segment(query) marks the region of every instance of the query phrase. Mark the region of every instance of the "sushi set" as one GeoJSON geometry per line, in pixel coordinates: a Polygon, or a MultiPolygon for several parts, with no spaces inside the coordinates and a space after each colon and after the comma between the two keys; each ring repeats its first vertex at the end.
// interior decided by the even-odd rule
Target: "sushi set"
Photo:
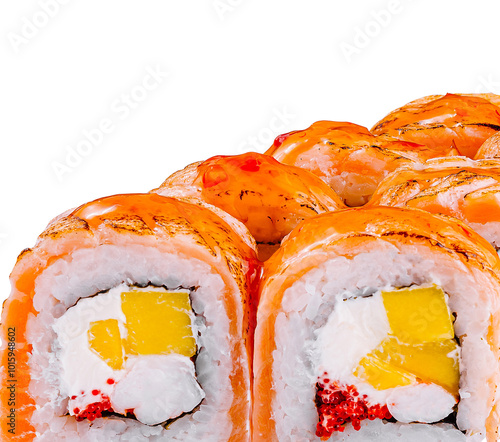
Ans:
{"type": "Polygon", "coordinates": [[[279,135],[267,152],[213,157],[174,173],[150,193],[107,196],[67,211],[50,222],[33,247],[22,251],[11,274],[12,292],[4,304],[1,318],[0,441],[318,441],[491,442],[500,440],[500,130],[500,97],[493,94],[449,94],[430,96],[411,102],[388,114],[370,130],[349,122],[318,121],[306,129],[279,135]]]}

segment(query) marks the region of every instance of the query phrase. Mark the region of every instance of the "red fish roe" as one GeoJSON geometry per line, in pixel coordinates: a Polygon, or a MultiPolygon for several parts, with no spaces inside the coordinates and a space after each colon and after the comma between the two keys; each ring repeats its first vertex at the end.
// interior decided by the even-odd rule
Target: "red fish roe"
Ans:
{"type": "Polygon", "coordinates": [[[102,413],[105,411],[113,411],[110,402],[109,397],[103,395],[101,401],[89,404],[82,412],[77,407],[73,411],[76,416],[76,421],[81,421],[87,418],[89,421],[93,421],[98,418],[102,417],[102,413]]]}
{"type": "Polygon", "coordinates": [[[107,384],[111,385],[115,383],[115,380],[111,378],[110,378],[108,379],[107,380],[107,384]]]}
{"type": "Polygon", "coordinates": [[[325,377],[317,383],[316,404],[319,417],[319,421],[317,425],[316,435],[323,440],[327,439],[335,432],[343,432],[347,423],[351,423],[354,429],[358,431],[361,427],[360,422],[366,419],[373,420],[377,418],[382,419],[388,419],[392,418],[386,405],[370,405],[367,401],[365,396],[360,396],[355,386],[348,386],[340,387],[336,382],[332,381],[325,377]]]}

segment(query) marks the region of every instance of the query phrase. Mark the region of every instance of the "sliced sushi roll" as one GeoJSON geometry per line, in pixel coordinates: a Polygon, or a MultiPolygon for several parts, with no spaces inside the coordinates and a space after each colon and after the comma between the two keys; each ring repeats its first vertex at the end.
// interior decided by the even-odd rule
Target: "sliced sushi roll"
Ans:
{"type": "Polygon", "coordinates": [[[371,130],[374,134],[392,136],[399,139],[422,144],[436,151],[436,157],[445,156],[451,147],[455,148],[459,154],[473,158],[484,141],[500,129],[500,96],[493,94],[447,94],[445,95],[431,95],[411,102],[391,112],[376,124],[371,130]]]}
{"type": "Polygon", "coordinates": [[[378,137],[368,131],[365,127],[346,122],[318,121],[305,130],[294,131],[277,137],[273,145],[266,153],[272,156],[282,163],[300,167],[314,173],[334,189],[348,206],[359,206],[366,203],[381,180],[389,173],[404,164],[413,165],[436,156],[435,152],[419,144],[399,140],[386,136],[378,137]]]}
{"type": "Polygon", "coordinates": [[[443,214],[455,217],[465,222],[482,236],[489,241],[496,250],[500,250],[500,159],[478,160],[473,160],[463,157],[451,157],[431,160],[416,168],[403,167],[387,176],[381,183],[369,202],[369,206],[383,205],[385,206],[418,208],[433,213],[443,214]]]}
{"type": "Polygon", "coordinates": [[[238,235],[228,223],[207,209],[154,194],[134,194],[108,197],[86,204],[55,219],[40,236],[35,247],[22,252],[11,275],[12,293],[4,305],[1,328],[3,346],[0,354],[2,361],[1,384],[12,388],[0,393],[1,415],[14,417],[2,420],[1,440],[20,441],[120,441],[183,440],[196,441],[249,440],[250,382],[254,309],[250,289],[258,270],[253,238],[238,235]]]}
{"type": "Polygon", "coordinates": [[[257,241],[260,259],[264,261],[278,248],[280,242],[300,221],[325,212],[345,208],[344,204],[333,190],[312,173],[299,168],[281,164],[272,157],[257,153],[251,152],[233,156],[215,156],[205,161],[192,164],[170,176],[159,188],[152,191],[162,195],[188,199],[193,202],[194,198],[228,213],[246,225],[246,226],[257,241]]]}
{"type": "Polygon", "coordinates": [[[379,207],[350,209],[321,215],[300,224],[284,241],[279,251],[265,263],[257,319],[254,366],[254,407],[253,411],[254,441],[395,441],[414,442],[498,440],[500,362],[500,280],[497,275],[500,259],[488,243],[463,223],[415,209],[379,207]]]}

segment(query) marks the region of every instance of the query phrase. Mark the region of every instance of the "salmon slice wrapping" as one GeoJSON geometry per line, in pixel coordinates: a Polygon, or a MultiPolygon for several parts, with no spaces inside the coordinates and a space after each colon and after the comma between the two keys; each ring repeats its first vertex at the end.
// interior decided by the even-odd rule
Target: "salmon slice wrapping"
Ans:
{"type": "MultiPolygon", "coordinates": [[[[405,141],[389,136],[376,136],[363,126],[347,122],[317,121],[307,129],[295,131],[278,136],[266,153],[272,156],[282,163],[300,167],[313,173],[319,177],[335,190],[348,206],[361,206],[367,202],[380,181],[390,172],[403,165],[417,165],[421,162],[436,156],[436,152],[421,144],[405,141]]],[[[457,152],[449,148],[447,156],[457,152]]]]}
{"type": "Polygon", "coordinates": [[[435,157],[447,156],[450,148],[454,148],[461,155],[473,158],[484,141],[500,130],[500,96],[493,94],[448,94],[444,95],[432,95],[415,100],[391,112],[372,127],[372,132],[377,135],[386,135],[412,142],[423,144],[436,152],[435,157]]]}
{"type": "Polygon", "coordinates": [[[432,213],[448,215],[459,219],[467,224],[491,243],[497,251],[500,247],[500,159],[472,160],[461,156],[430,160],[416,168],[403,167],[387,176],[380,184],[367,206],[374,206],[381,205],[386,206],[418,208],[432,213]]]}
{"type": "Polygon", "coordinates": [[[250,152],[245,154],[230,156],[216,156],[202,162],[192,164],[168,177],[161,186],[153,191],[162,195],[185,198],[189,201],[198,200],[213,208],[221,209],[244,223],[257,242],[260,260],[264,261],[278,248],[281,240],[301,221],[321,213],[346,208],[334,190],[309,171],[280,163],[270,156],[257,153],[250,152]]]}

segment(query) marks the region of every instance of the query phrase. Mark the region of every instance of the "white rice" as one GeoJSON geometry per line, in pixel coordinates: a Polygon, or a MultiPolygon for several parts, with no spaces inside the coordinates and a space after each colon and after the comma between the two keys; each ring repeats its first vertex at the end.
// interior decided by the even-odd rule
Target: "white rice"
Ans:
{"type": "MultiPolygon", "coordinates": [[[[227,440],[231,432],[232,424],[228,414],[232,401],[230,378],[231,368],[231,348],[236,343],[229,341],[229,323],[222,299],[226,287],[220,275],[214,272],[208,264],[192,258],[161,252],[154,248],[137,245],[126,246],[104,245],[94,249],[81,249],[49,266],[36,280],[33,304],[40,314],[29,319],[27,325],[27,340],[33,344],[33,351],[29,363],[31,370],[30,392],[36,399],[37,407],[31,420],[37,431],[37,441],[128,441],[132,442],[172,440],[195,441],[214,441],[227,440]],[[192,306],[196,316],[196,326],[201,332],[196,367],[197,376],[206,396],[197,410],[176,420],[166,429],[160,425],[152,426],[143,425],[133,419],[114,417],[77,422],[74,417],[67,416],[67,398],[61,394],[60,376],[61,366],[57,356],[59,348],[56,335],[52,328],[54,321],[81,298],[92,296],[101,291],[108,290],[124,282],[129,284],[165,286],[172,289],[179,287],[197,287],[191,294],[192,306]]],[[[98,301],[92,308],[99,308],[98,301]]]]}
{"type": "Polygon", "coordinates": [[[498,251],[500,248],[500,222],[495,222],[493,221],[482,224],[480,223],[475,223],[464,221],[474,230],[478,233],[485,239],[498,251]]]}
{"type": "Polygon", "coordinates": [[[425,441],[479,441],[485,438],[485,422],[489,413],[488,402],[490,391],[486,381],[499,369],[499,364],[484,337],[488,334],[490,314],[498,310],[499,305],[492,305],[475,289],[482,286],[485,291],[491,285],[480,271],[472,271],[460,262],[446,255],[439,262],[429,258],[429,248],[421,246],[409,246],[402,250],[386,243],[377,251],[370,253],[360,253],[351,259],[336,257],[309,271],[284,292],[282,304],[283,311],[278,314],[276,321],[276,349],[273,354],[274,383],[276,394],[273,405],[278,441],[320,441],[315,434],[318,416],[314,400],[316,391],[318,359],[315,355],[315,340],[319,331],[325,324],[340,294],[347,298],[368,295],[378,290],[405,287],[412,285],[436,284],[450,295],[449,304],[450,310],[457,313],[455,332],[460,339],[461,349],[460,399],[456,422],[461,432],[452,426],[442,425],[387,423],[380,421],[364,422],[361,431],[355,431],[349,423],[345,432],[335,434],[328,440],[337,441],[359,441],[363,440],[420,442],[425,441]]]}

